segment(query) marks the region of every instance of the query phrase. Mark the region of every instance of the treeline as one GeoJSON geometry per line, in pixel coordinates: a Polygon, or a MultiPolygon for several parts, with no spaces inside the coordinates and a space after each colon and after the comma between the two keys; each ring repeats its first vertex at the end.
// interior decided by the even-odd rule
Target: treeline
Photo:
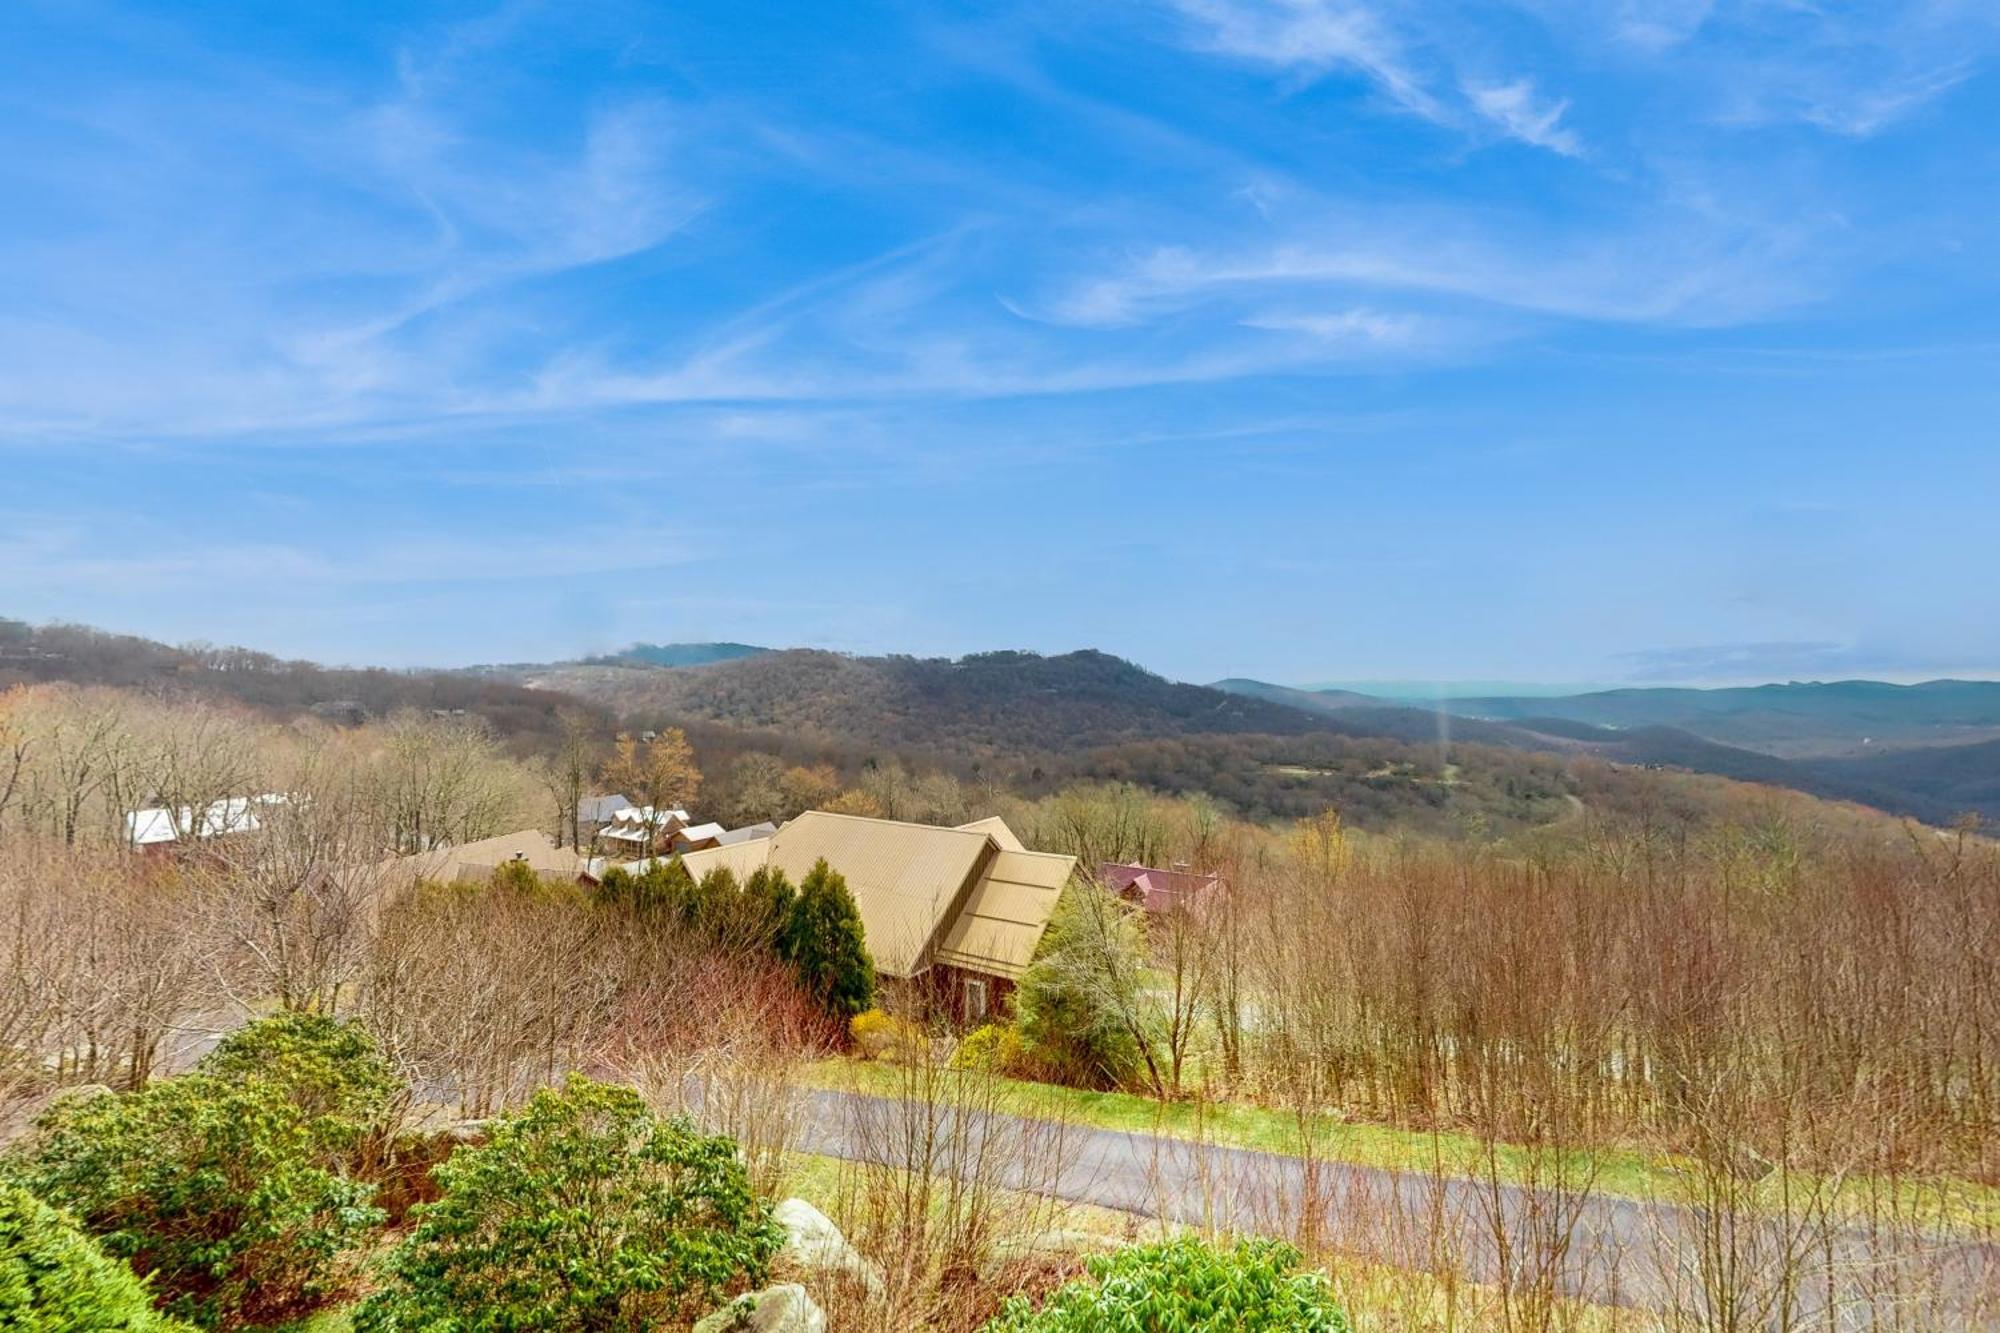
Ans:
{"type": "Polygon", "coordinates": [[[336,726],[307,718],[284,726],[236,703],[162,697],[63,684],[0,691],[0,841],[42,839],[67,847],[121,847],[150,831],[178,842],[223,841],[252,822],[294,827],[359,862],[551,823],[551,765],[514,758],[482,718],[408,709],[358,727],[336,726]],[[132,817],[144,808],[158,811],[143,828],[132,817]],[[251,799],[268,795],[281,799],[268,805],[251,799]]]}
{"type": "Polygon", "coordinates": [[[595,705],[487,677],[456,673],[330,668],[239,648],[202,645],[172,646],[139,637],[62,624],[36,626],[0,618],[0,691],[9,686],[58,682],[118,688],[136,692],[234,702],[280,719],[313,714],[331,722],[352,724],[406,710],[478,716],[501,738],[530,748],[550,742],[560,731],[558,715],[566,707],[596,714],[608,731],[611,718],[595,705]]]}

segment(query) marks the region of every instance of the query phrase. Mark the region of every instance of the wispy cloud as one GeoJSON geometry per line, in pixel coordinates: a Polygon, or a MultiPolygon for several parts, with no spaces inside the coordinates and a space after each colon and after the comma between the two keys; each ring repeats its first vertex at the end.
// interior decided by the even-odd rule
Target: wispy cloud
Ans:
{"type": "Polygon", "coordinates": [[[1560,123],[1569,101],[1539,99],[1532,78],[1521,77],[1496,81],[1452,74],[1460,57],[1456,29],[1444,10],[1401,9],[1353,0],[1171,0],[1178,11],[1192,25],[1201,49],[1271,67],[1297,79],[1347,70],[1383,91],[1396,106],[1437,124],[1469,131],[1483,125],[1498,129],[1505,137],[1566,156],[1581,155],[1581,139],[1560,123]]]}
{"type": "Polygon", "coordinates": [[[1569,105],[1568,100],[1538,101],[1533,80],[1523,78],[1508,83],[1488,85],[1466,84],[1466,94],[1476,111],[1512,138],[1567,156],[1582,156],[1582,146],[1578,136],[1560,123],[1569,105]]]}
{"type": "Polygon", "coordinates": [[[1402,107],[1430,119],[1443,119],[1447,111],[1425,88],[1399,43],[1373,5],[1347,0],[1173,0],[1178,10],[1194,27],[1196,43],[1215,52],[1309,75],[1344,69],[1356,72],[1373,82],[1402,107]]]}
{"type": "Polygon", "coordinates": [[[1784,224],[1639,225],[1627,233],[1513,235],[1419,215],[1374,217],[1334,214],[1315,227],[1299,220],[1288,225],[1289,238],[1261,249],[1204,251],[1181,246],[1163,246],[1105,273],[1079,278],[1034,308],[1045,319],[1087,327],[1131,326],[1208,302],[1268,298],[1271,292],[1369,292],[1419,301],[1449,300],[1540,315],[1605,322],[1691,326],[1724,325],[1761,317],[1811,298],[1815,290],[1795,261],[1803,234],[1784,224]]]}
{"type": "Polygon", "coordinates": [[[1366,308],[1357,307],[1340,311],[1266,312],[1246,316],[1241,322],[1247,327],[1274,331],[1302,333],[1325,342],[1361,341],[1379,344],[1405,343],[1417,336],[1422,327],[1422,321],[1414,315],[1391,315],[1366,308]]]}

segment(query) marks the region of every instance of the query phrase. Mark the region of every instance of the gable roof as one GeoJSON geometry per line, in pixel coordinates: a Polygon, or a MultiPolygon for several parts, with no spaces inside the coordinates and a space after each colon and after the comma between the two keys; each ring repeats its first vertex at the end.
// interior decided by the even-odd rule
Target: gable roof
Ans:
{"type": "Polygon", "coordinates": [[[1215,872],[1203,873],[1177,869],[1162,869],[1127,863],[1103,862],[1098,869],[1098,879],[1119,896],[1136,896],[1148,913],[1166,911],[1192,901],[1196,895],[1219,884],[1222,878],[1215,872]]]}
{"type": "Polygon", "coordinates": [[[768,836],[722,843],[715,846],[681,853],[682,864],[697,881],[717,868],[728,868],[739,884],[769,862],[770,840],[768,836]]]}
{"type": "Polygon", "coordinates": [[[202,839],[222,836],[232,833],[256,831],[261,825],[256,811],[261,807],[284,804],[288,798],[279,792],[251,796],[229,797],[212,802],[198,817],[191,807],[181,806],[177,813],[167,808],[151,807],[127,812],[125,816],[126,842],[132,846],[147,846],[179,841],[184,833],[202,839]]]}
{"type": "Polygon", "coordinates": [[[879,971],[895,977],[911,977],[929,966],[932,945],[941,924],[953,914],[994,845],[984,833],[810,810],[781,827],[770,841],[770,862],[798,885],[821,858],[843,876],[861,914],[867,945],[879,971]]]}
{"type": "Polygon", "coordinates": [[[632,804],[622,793],[584,797],[578,807],[578,818],[583,821],[594,822],[610,822],[619,811],[631,808],[632,804]]]}
{"type": "Polygon", "coordinates": [[[982,832],[989,835],[1002,850],[1019,852],[1026,850],[1025,846],[1001,817],[996,815],[958,826],[960,830],[982,832]]]}
{"type": "Polygon", "coordinates": [[[424,880],[446,883],[487,880],[503,863],[521,861],[543,876],[566,879],[579,878],[585,871],[587,859],[572,849],[554,847],[552,840],[539,830],[530,829],[393,859],[382,863],[384,881],[400,886],[424,880]]]}
{"type": "Polygon", "coordinates": [[[1028,967],[1074,867],[1074,858],[1063,855],[1000,849],[974,887],[961,911],[949,923],[936,956],[938,962],[1017,979],[1028,967]]]}
{"type": "Polygon", "coordinates": [[[741,882],[765,864],[781,870],[796,885],[822,857],[843,876],[861,914],[867,945],[880,973],[906,979],[938,962],[1016,978],[1031,959],[1075,862],[1071,857],[1025,851],[1006,825],[994,819],[955,829],[812,810],[783,825],[771,836],[684,854],[682,863],[698,878],[726,864],[741,882]]]}

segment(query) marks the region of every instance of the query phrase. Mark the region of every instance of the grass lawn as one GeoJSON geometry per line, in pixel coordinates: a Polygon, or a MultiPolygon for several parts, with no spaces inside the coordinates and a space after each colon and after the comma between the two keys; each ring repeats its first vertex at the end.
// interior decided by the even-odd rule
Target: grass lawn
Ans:
{"type": "MultiPolygon", "coordinates": [[[[1001,1077],[999,1100],[1012,1113],[1121,1132],[1155,1135],[1297,1156],[1302,1146],[1299,1123],[1291,1113],[1241,1102],[1160,1102],[1136,1093],[1088,1091],[1001,1077]]],[[[1385,1169],[1427,1171],[1440,1164],[1447,1175],[1483,1177],[1488,1170],[1484,1143],[1469,1133],[1426,1133],[1323,1116],[1316,1135],[1322,1159],[1385,1169]]],[[[1637,1199],[1678,1198],[1686,1192],[1684,1165],[1666,1154],[1612,1147],[1594,1153],[1598,1193],[1637,1199]]],[[[1918,1191],[1906,1181],[1906,1209],[1921,1217],[1988,1233],[2000,1229],[2000,1190],[1964,1181],[1944,1181],[1918,1191]]],[[[893,1064],[835,1057],[808,1067],[807,1076],[816,1086],[893,1097],[903,1093],[905,1075],[893,1064]]],[[[1520,1183],[1531,1176],[1529,1153],[1503,1144],[1495,1156],[1501,1179],[1520,1183]]],[[[1843,1193],[1851,1210],[1858,1211],[1868,1194],[1859,1178],[1850,1178],[1843,1193]]],[[[1777,1210],[1776,1178],[1760,1187],[1761,1201],[1777,1210]]]]}

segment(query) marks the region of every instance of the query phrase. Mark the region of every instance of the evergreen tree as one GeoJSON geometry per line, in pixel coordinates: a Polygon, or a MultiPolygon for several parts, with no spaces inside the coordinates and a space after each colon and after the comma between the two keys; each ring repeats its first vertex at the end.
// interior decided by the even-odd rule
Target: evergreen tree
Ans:
{"type": "Polygon", "coordinates": [[[842,877],[822,857],[805,877],[787,914],[779,943],[780,954],[793,965],[802,987],[830,1013],[844,1018],[864,1011],[872,1005],[874,993],[874,966],[866,946],[857,906],[842,877]]]}
{"type": "Polygon", "coordinates": [[[774,951],[782,951],[784,934],[797,894],[782,869],[765,866],[755,870],[743,886],[743,899],[746,918],[754,916],[762,937],[774,951]]]}

